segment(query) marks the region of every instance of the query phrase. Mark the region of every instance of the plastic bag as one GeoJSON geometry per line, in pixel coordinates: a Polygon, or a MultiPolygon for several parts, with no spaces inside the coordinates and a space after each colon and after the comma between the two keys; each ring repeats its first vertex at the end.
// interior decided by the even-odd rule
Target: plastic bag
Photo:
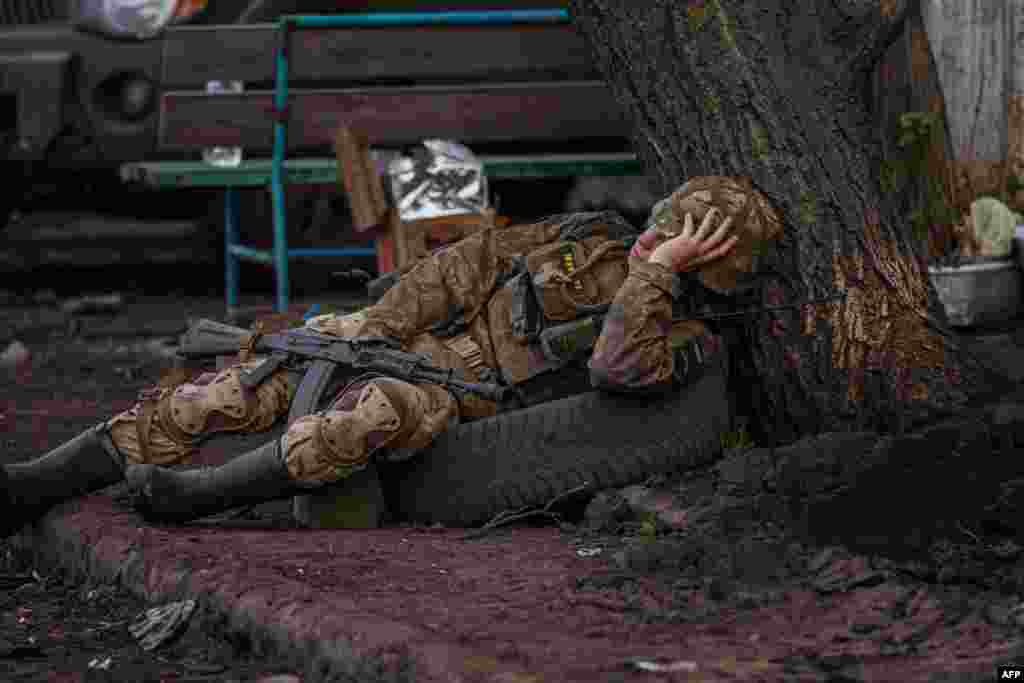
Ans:
{"type": "Polygon", "coordinates": [[[144,650],[150,651],[175,638],[184,630],[196,606],[196,600],[189,600],[171,603],[149,609],[140,615],[129,627],[130,633],[137,639],[144,650]]]}
{"type": "Polygon", "coordinates": [[[487,185],[482,163],[464,146],[456,142],[441,140],[427,140],[409,157],[401,157],[390,161],[388,169],[393,199],[402,220],[409,221],[463,214],[481,213],[489,208],[487,185]]]}

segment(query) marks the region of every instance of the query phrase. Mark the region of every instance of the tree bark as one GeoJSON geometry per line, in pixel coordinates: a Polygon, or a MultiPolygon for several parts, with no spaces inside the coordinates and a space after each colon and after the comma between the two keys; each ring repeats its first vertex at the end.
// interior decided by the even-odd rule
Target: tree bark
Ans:
{"type": "MultiPolygon", "coordinates": [[[[841,295],[841,300],[745,318],[726,331],[744,383],[734,389],[750,395],[758,442],[768,446],[825,431],[901,431],[955,413],[992,388],[993,375],[957,343],[928,277],[922,246],[912,235],[905,212],[916,202],[912,188],[886,196],[879,182],[884,141],[894,112],[880,107],[877,68],[890,47],[904,35],[909,15],[920,26],[917,0],[689,0],[571,0],[572,17],[618,101],[632,116],[636,151],[669,192],[695,176],[721,175],[750,178],[755,188],[769,198],[784,219],[785,235],[763,255],[761,284],[756,291],[723,299],[708,298],[707,306],[720,312],[756,305],[774,306],[841,295]]],[[[897,95],[908,103],[935,97],[926,90],[897,95]]]]}

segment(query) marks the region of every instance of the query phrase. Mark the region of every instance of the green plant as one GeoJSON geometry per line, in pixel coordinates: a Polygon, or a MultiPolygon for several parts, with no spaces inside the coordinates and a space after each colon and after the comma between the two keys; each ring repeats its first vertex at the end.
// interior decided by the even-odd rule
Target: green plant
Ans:
{"type": "Polygon", "coordinates": [[[805,192],[800,195],[799,202],[799,214],[802,222],[806,225],[810,226],[815,222],[818,210],[816,201],[814,195],[809,192],[805,192]]]}
{"type": "Polygon", "coordinates": [[[940,140],[941,119],[939,114],[930,112],[908,112],[901,115],[897,129],[897,145],[902,152],[901,156],[883,162],[880,177],[881,190],[886,193],[901,191],[912,178],[920,178],[924,180],[922,206],[912,211],[909,217],[913,237],[920,241],[926,240],[933,229],[949,229],[959,220],[959,212],[948,202],[940,179],[930,172],[929,153],[940,140]]]}
{"type": "Polygon", "coordinates": [[[1009,206],[1015,203],[1014,199],[1016,194],[1024,189],[1024,181],[1019,176],[1007,174],[1005,185],[999,192],[993,193],[986,193],[986,196],[990,196],[998,199],[1009,206]]]}
{"type": "Polygon", "coordinates": [[[659,525],[657,515],[653,512],[645,512],[639,515],[640,527],[639,525],[638,534],[642,540],[649,541],[654,540],[658,533],[659,525]]]}
{"type": "Polygon", "coordinates": [[[750,435],[746,430],[741,428],[741,429],[723,433],[720,439],[721,444],[723,449],[726,450],[755,447],[755,443],[750,435]]]}
{"type": "Polygon", "coordinates": [[[704,102],[705,110],[712,114],[718,115],[721,110],[721,103],[719,97],[713,93],[705,95],[704,102]]]}
{"type": "Polygon", "coordinates": [[[770,147],[767,134],[764,128],[756,122],[752,124],[751,132],[754,156],[762,162],[769,152],[770,147]]]}
{"type": "Polygon", "coordinates": [[[1006,192],[1008,197],[1012,197],[1024,189],[1024,179],[1022,179],[1016,175],[1010,175],[1007,180],[1006,192]]]}
{"type": "Polygon", "coordinates": [[[718,0],[710,0],[713,8],[719,19],[722,40],[729,49],[734,52],[738,49],[735,40],[735,23],[732,17],[725,12],[718,0]]]}
{"type": "Polygon", "coordinates": [[[707,9],[703,3],[692,3],[687,9],[689,29],[694,33],[702,31],[708,15],[707,9]]]}

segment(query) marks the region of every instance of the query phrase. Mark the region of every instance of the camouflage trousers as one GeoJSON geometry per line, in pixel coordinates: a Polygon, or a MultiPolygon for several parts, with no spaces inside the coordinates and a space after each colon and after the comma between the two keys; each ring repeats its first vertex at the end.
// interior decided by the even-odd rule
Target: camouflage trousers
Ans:
{"type": "MultiPolygon", "coordinates": [[[[415,384],[391,378],[365,376],[345,387],[326,410],[295,420],[281,438],[281,455],[292,478],[304,484],[320,484],[338,481],[363,468],[377,451],[389,459],[405,459],[428,445],[439,434],[463,418],[495,414],[495,404],[472,397],[457,398],[445,388],[429,384],[415,384]]],[[[243,372],[258,365],[259,359],[203,375],[179,387],[144,392],[139,403],[107,422],[113,442],[130,464],[171,465],[188,462],[201,441],[216,433],[252,433],[266,430],[285,417],[298,387],[297,375],[281,369],[254,389],[245,389],[240,380],[243,372]]],[[[424,334],[411,345],[414,351],[429,351],[437,364],[464,370],[464,361],[440,341],[424,334]]]]}

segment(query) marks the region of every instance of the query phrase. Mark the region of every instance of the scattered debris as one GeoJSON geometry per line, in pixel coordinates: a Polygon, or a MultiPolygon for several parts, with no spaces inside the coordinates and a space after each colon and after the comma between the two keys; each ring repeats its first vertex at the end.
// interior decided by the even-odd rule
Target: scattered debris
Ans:
{"type": "Polygon", "coordinates": [[[839,556],[839,549],[833,546],[823,548],[808,564],[807,569],[812,573],[816,574],[822,571],[825,567],[830,565],[839,556]]]}
{"type": "Polygon", "coordinates": [[[629,486],[618,492],[625,499],[635,515],[640,516],[648,516],[653,515],[660,522],[670,528],[679,529],[684,528],[688,521],[688,512],[678,507],[671,493],[654,490],[643,486],[629,486]]]}
{"type": "Polygon", "coordinates": [[[886,581],[890,573],[872,568],[865,557],[854,557],[849,559],[840,559],[829,563],[827,571],[822,572],[818,579],[812,582],[812,587],[820,594],[824,595],[849,591],[855,589],[878,585],[886,581]]]}
{"type": "Polygon", "coordinates": [[[615,532],[624,523],[647,520],[652,524],[661,525],[670,529],[684,529],[693,522],[691,511],[680,506],[671,492],[660,490],[645,486],[635,485],[612,491],[603,491],[594,496],[584,514],[587,524],[591,529],[615,532]]]}
{"type": "Polygon", "coordinates": [[[152,608],[142,614],[129,626],[129,630],[135,638],[139,639],[141,647],[149,652],[180,634],[195,609],[196,601],[190,599],[152,608]]]}
{"type": "Polygon", "coordinates": [[[990,546],[990,551],[993,556],[1005,561],[1012,561],[1017,559],[1022,553],[1022,548],[1012,540],[1005,539],[999,543],[990,546]]]}
{"type": "Polygon", "coordinates": [[[17,339],[10,342],[4,350],[0,354],[0,367],[8,369],[14,369],[25,366],[30,362],[31,354],[27,347],[17,339]]]}
{"type": "Polygon", "coordinates": [[[64,313],[71,315],[82,315],[112,313],[117,312],[124,303],[122,295],[118,293],[103,295],[95,295],[72,298],[64,302],[61,307],[64,313]]]}
{"type": "Polygon", "coordinates": [[[112,663],[112,657],[109,656],[102,659],[98,657],[92,659],[88,664],[88,669],[105,670],[103,671],[109,670],[112,663]]]}
{"type": "Polygon", "coordinates": [[[544,519],[559,525],[563,523],[562,513],[557,511],[560,507],[577,500],[581,497],[589,497],[592,486],[588,483],[583,484],[568,490],[554,497],[542,507],[526,507],[515,510],[503,510],[483,526],[463,536],[461,540],[473,540],[487,535],[494,529],[530,519],[531,520],[544,519]]]}
{"type": "Polygon", "coordinates": [[[118,377],[127,382],[136,382],[142,375],[145,365],[140,363],[129,366],[115,366],[111,371],[118,377]]]}
{"type": "Polygon", "coordinates": [[[191,674],[204,677],[213,675],[224,672],[228,667],[223,664],[199,661],[189,661],[187,660],[181,663],[185,669],[191,674]]]}
{"type": "Polygon", "coordinates": [[[603,549],[599,547],[592,547],[590,548],[580,548],[576,550],[576,555],[582,558],[586,558],[595,556],[600,555],[603,551],[603,549]]]}
{"type": "Polygon", "coordinates": [[[642,671],[663,673],[680,672],[693,673],[698,671],[698,666],[696,662],[683,660],[667,663],[661,663],[653,661],[640,659],[631,660],[631,664],[637,669],[642,671]]]}

